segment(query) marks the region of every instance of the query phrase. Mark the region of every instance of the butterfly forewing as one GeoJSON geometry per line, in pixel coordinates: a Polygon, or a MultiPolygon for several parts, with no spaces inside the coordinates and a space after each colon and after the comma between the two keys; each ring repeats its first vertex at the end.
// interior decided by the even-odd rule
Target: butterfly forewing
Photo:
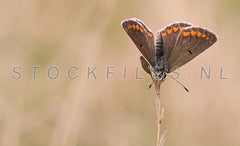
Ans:
{"type": "Polygon", "coordinates": [[[135,18],[131,18],[133,19],[130,19],[122,21],[122,26],[134,43],[139,50],[142,54],[153,67],[155,64],[154,58],[155,56],[155,51],[154,36],[150,29],[147,28],[141,20],[135,18]]]}
{"type": "Polygon", "coordinates": [[[180,67],[190,61],[194,58],[212,45],[217,41],[217,36],[212,32],[206,29],[199,27],[187,27],[183,29],[182,29],[177,38],[177,40],[173,50],[172,51],[168,59],[168,62],[169,68],[168,72],[170,72],[180,67]]]}
{"type": "Polygon", "coordinates": [[[175,44],[176,44],[177,38],[179,34],[179,33],[184,27],[188,27],[192,25],[191,23],[185,22],[175,22],[177,23],[173,23],[169,25],[162,29],[163,30],[158,31],[157,36],[156,44],[158,44],[160,40],[159,39],[161,34],[163,36],[164,46],[164,57],[168,58],[174,48],[175,44]]]}

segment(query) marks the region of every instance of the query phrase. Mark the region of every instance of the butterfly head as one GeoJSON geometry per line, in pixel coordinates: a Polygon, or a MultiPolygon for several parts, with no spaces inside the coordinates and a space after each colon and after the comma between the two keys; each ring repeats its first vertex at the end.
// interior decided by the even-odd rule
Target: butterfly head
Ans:
{"type": "Polygon", "coordinates": [[[165,81],[166,77],[166,73],[164,72],[163,71],[161,67],[159,66],[155,66],[153,70],[153,80],[158,80],[162,82],[165,81]]]}

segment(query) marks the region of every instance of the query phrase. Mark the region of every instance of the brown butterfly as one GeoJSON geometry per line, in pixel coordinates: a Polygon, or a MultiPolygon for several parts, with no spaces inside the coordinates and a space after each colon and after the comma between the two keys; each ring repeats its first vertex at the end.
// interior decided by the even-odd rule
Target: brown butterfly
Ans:
{"type": "Polygon", "coordinates": [[[186,22],[176,22],[169,25],[164,28],[157,33],[156,40],[156,46],[154,43],[154,36],[151,30],[147,28],[147,26],[140,20],[136,18],[133,18],[122,21],[122,26],[142,54],[143,56],[140,57],[143,69],[150,74],[153,80],[158,80],[162,82],[166,79],[166,73],[169,73],[180,67],[190,61],[194,58],[212,45],[217,41],[217,37],[215,33],[208,30],[202,27],[194,26],[190,23],[186,22]]]}

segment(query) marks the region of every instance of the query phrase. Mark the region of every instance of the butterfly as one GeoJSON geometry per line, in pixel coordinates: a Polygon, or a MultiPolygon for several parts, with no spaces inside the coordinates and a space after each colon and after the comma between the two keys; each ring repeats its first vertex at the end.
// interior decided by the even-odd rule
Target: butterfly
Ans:
{"type": "Polygon", "coordinates": [[[141,63],[144,70],[151,75],[152,79],[155,81],[157,80],[162,82],[165,80],[167,72],[168,74],[175,70],[187,63],[211,46],[217,41],[217,35],[213,32],[207,29],[198,26],[194,26],[188,22],[176,22],[169,25],[157,32],[156,38],[156,42],[155,44],[154,36],[152,32],[140,19],[135,18],[131,18],[122,21],[122,26],[125,31],[131,39],[142,54],[140,58],[141,63]]]}

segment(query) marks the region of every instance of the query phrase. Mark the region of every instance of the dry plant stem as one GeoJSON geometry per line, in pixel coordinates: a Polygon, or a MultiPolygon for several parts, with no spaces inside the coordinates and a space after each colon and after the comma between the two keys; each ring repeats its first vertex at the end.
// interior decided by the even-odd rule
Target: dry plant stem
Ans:
{"type": "Polygon", "coordinates": [[[161,110],[160,89],[161,83],[163,82],[161,82],[157,80],[158,81],[154,81],[156,93],[157,95],[157,99],[156,103],[157,109],[157,146],[163,146],[164,140],[164,135],[165,135],[164,133],[161,137],[161,121],[162,123],[164,109],[161,110]]]}

